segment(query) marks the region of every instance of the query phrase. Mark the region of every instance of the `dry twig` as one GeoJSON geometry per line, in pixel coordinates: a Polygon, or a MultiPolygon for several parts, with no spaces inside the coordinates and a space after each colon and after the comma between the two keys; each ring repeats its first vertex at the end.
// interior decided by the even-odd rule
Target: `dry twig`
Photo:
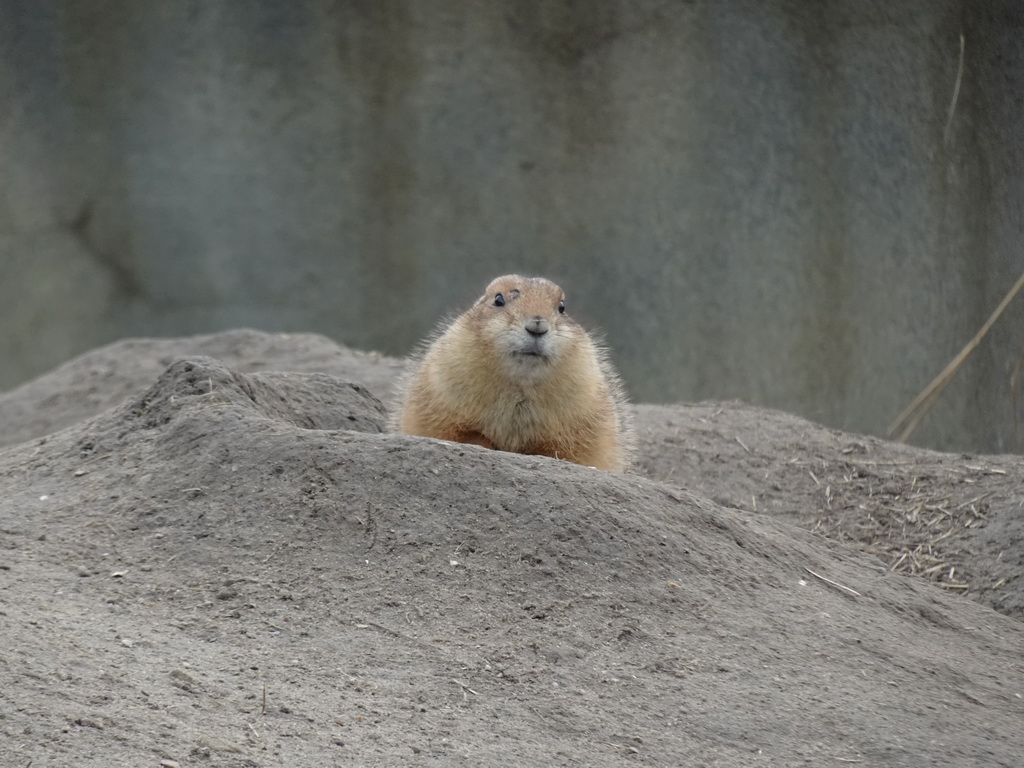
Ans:
{"type": "Polygon", "coordinates": [[[961,32],[959,39],[960,46],[958,68],[953,92],[945,126],[943,142],[948,145],[950,136],[950,132],[961,86],[964,68],[965,40],[964,34],[961,32]]]}
{"type": "Polygon", "coordinates": [[[891,436],[902,426],[906,425],[898,438],[899,442],[905,442],[916,429],[919,424],[963,364],[981,342],[1009,304],[1024,287],[1024,275],[1023,273],[982,327],[971,340],[927,387],[919,393],[888,428],[887,434],[891,436]]]}
{"type": "Polygon", "coordinates": [[[810,574],[826,583],[835,587],[853,596],[858,597],[862,596],[859,592],[827,578],[805,567],[804,570],[810,574]]]}

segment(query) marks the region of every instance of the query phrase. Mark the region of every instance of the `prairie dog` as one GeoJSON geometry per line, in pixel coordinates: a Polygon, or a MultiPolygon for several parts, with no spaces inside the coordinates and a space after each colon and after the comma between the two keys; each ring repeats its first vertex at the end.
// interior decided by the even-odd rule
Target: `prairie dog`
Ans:
{"type": "Polygon", "coordinates": [[[474,444],[505,451],[548,456],[607,470],[623,471],[628,467],[633,449],[633,433],[620,380],[604,352],[584,329],[565,314],[565,294],[559,286],[545,279],[507,275],[491,281],[482,297],[467,312],[443,324],[418,354],[411,359],[393,426],[396,432],[474,444]]]}

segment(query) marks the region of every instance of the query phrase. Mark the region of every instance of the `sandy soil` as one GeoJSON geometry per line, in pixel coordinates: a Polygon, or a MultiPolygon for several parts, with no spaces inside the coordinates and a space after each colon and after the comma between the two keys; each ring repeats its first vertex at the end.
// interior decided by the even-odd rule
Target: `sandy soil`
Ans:
{"type": "Polygon", "coordinates": [[[828,430],[790,416],[734,403],[636,407],[641,454],[637,473],[622,476],[551,460],[381,433],[398,361],[339,348],[322,337],[234,332],[190,339],[126,341],[94,351],[0,398],[0,766],[638,765],[747,766],[758,765],[1019,766],[1024,752],[1023,483],[1020,457],[953,457],[828,430]]]}

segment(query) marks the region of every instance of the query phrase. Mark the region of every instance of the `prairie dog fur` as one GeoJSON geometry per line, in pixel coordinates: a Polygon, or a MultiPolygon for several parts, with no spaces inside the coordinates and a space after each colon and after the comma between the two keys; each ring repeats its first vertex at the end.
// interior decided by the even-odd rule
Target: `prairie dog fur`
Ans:
{"type": "Polygon", "coordinates": [[[417,356],[411,359],[398,409],[391,425],[394,431],[527,454],[543,455],[608,470],[623,471],[628,467],[633,449],[633,433],[620,380],[604,352],[584,329],[565,314],[565,294],[559,286],[545,279],[507,275],[491,281],[482,297],[468,311],[442,326],[417,356]]]}

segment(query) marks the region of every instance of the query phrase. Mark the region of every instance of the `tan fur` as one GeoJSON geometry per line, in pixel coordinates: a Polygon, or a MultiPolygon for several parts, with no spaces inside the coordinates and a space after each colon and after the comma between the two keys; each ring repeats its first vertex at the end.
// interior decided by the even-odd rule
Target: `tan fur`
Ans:
{"type": "Polygon", "coordinates": [[[549,456],[608,470],[624,471],[630,462],[634,435],[626,417],[625,400],[619,379],[603,351],[581,327],[558,309],[565,295],[557,285],[545,279],[508,275],[493,280],[482,297],[465,313],[441,327],[422,353],[411,360],[400,405],[392,426],[398,432],[474,444],[506,451],[549,456]],[[494,305],[499,293],[505,306],[494,305]]]}

